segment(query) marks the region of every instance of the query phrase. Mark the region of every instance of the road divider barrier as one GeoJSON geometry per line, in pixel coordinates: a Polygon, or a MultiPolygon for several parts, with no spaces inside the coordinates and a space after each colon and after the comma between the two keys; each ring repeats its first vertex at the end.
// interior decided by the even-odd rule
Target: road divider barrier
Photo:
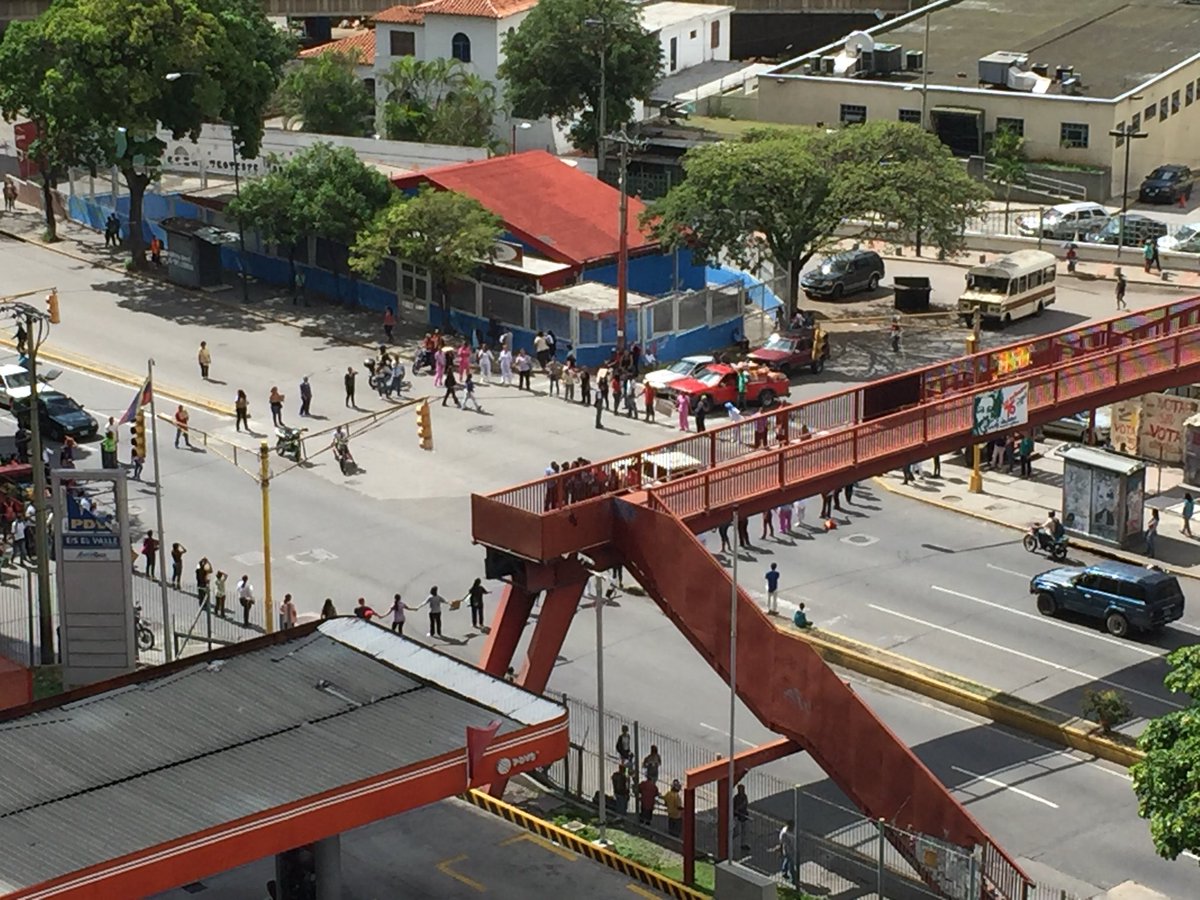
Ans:
{"type": "Polygon", "coordinates": [[[687,886],[627,859],[608,848],[593,842],[480,791],[471,790],[462,797],[477,807],[500,817],[530,832],[615,870],[667,896],[681,900],[711,900],[710,896],[687,886]]]}
{"type": "Polygon", "coordinates": [[[878,648],[820,629],[799,629],[784,625],[783,630],[797,640],[807,641],[828,663],[903,689],[1063,746],[1127,767],[1143,760],[1145,755],[1125,736],[1097,734],[1099,726],[1085,719],[1074,717],[1042,705],[1025,701],[1006,693],[878,648]]]}

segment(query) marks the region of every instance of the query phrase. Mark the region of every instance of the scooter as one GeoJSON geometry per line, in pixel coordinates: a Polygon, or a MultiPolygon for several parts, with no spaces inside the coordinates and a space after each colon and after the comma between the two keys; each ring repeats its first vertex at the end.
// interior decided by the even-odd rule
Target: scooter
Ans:
{"type": "Polygon", "coordinates": [[[1046,551],[1053,560],[1060,561],[1066,558],[1068,550],[1068,545],[1066,537],[1053,537],[1038,524],[1033,524],[1023,539],[1023,545],[1025,550],[1031,553],[1046,551]]]}
{"type": "Polygon", "coordinates": [[[155,643],[155,636],[149,625],[142,618],[141,613],[142,609],[140,605],[134,605],[134,619],[136,642],[138,649],[142,651],[147,651],[153,648],[155,643]]]}
{"type": "Polygon", "coordinates": [[[299,429],[284,425],[276,427],[277,442],[274,449],[280,456],[299,463],[303,454],[302,435],[308,429],[299,429]]]}
{"type": "Polygon", "coordinates": [[[350,451],[348,443],[341,441],[335,441],[333,445],[333,455],[340,465],[341,471],[344,476],[348,476],[357,473],[357,466],[350,451]]]}

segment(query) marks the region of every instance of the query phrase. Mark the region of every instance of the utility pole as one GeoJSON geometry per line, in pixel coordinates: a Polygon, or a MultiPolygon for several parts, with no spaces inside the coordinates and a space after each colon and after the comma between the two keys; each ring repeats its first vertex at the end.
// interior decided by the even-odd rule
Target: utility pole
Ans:
{"type": "Polygon", "coordinates": [[[55,647],[55,635],[50,584],[49,561],[49,544],[46,511],[46,466],[44,462],[40,424],[40,405],[37,376],[37,350],[44,336],[43,321],[31,310],[27,310],[25,316],[26,343],[30,384],[29,408],[31,461],[33,465],[36,561],[37,577],[40,659],[41,665],[52,665],[56,662],[55,647]]]}
{"type": "Polygon", "coordinates": [[[1117,256],[1120,257],[1124,246],[1125,228],[1128,206],[1130,159],[1133,140],[1146,138],[1149,134],[1137,131],[1131,124],[1123,123],[1120,129],[1109,130],[1109,135],[1124,143],[1124,164],[1122,202],[1119,217],[1119,229],[1117,249],[1117,256]]]}
{"type": "Polygon", "coordinates": [[[641,146],[643,142],[631,137],[624,130],[607,138],[620,146],[619,167],[619,209],[617,277],[618,300],[617,311],[616,349],[619,354],[626,349],[626,335],[628,292],[628,193],[627,179],[628,151],[630,145],[641,146]]]}
{"type": "Polygon", "coordinates": [[[148,359],[148,383],[149,387],[151,421],[153,426],[152,449],[155,474],[155,496],[158,537],[160,595],[163,620],[163,641],[165,662],[170,663],[174,655],[174,634],[168,589],[166,563],[166,540],[162,501],[163,477],[159,456],[159,438],[160,424],[157,418],[155,402],[156,391],[153,386],[153,369],[155,364],[153,359],[148,359]]]}
{"type": "Polygon", "coordinates": [[[259,477],[261,489],[262,509],[262,531],[264,579],[264,625],[267,633],[274,633],[271,555],[270,528],[270,449],[267,441],[262,439],[259,450],[260,472],[259,477]]]}

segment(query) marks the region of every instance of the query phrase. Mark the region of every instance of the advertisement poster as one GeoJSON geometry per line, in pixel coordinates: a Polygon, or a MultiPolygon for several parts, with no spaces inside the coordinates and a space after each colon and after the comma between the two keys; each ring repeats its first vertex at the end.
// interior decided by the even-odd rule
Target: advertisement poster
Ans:
{"type": "Polygon", "coordinates": [[[1092,483],[1092,474],[1090,469],[1068,463],[1064,468],[1063,507],[1063,522],[1065,528],[1082,533],[1090,533],[1090,518],[1092,483]]]}
{"type": "Polygon", "coordinates": [[[1138,424],[1140,416],[1141,403],[1139,397],[1111,404],[1111,415],[1110,441],[1113,448],[1118,452],[1134,455],[1138,455],[1138,424]]]}
{"type": "Polygon", "coordinates": [[[1120,539],[1121,524],[1119,505],[1119,489],[1120,479],[1117,473],[1094,469],[1092,480],[1091,517],[1089,533],[1105,540],[1116,542],[1120,539]]]}
{"type": "Polygon", "coordinates": [[[1127,484],[1126,507],[1126,518],[1124,532],[1125,536],[1134,535],[1140,533],[1144,530],[1143,519],[1143,510],[1144,496],[1142,480],[1138,478],[1137,480],[1131,479],[1127,484]]]}
{"type": "Polygon", "coordinates": [[[1028,384],[1024,383],[987,391],[975,396],[973,407],[973,434],[982,435],[1010,429],[1025,424],[1028,420],[1028,384]]]}
{"type": "Polygon", "coordinates": [[[1138,422],[1138,455],[1149,459],[1170,463],[1181,463],[1183,458],[1183,440],[1184,422],[1200,410],[1200,401],[1171,395],[1155,393],[1144,395],[1138,422]]]}

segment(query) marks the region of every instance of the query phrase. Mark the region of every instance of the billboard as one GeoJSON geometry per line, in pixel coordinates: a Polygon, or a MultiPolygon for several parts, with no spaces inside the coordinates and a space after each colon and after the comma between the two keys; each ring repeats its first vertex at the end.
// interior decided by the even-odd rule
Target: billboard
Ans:
{"type": "Polygon", "coordinates": [[[55,524],[53,536],[57,561],[56,576],[59,640],[64,686],[70,688],[89,684],[133,671],[137,662],[131,576],[134,552],[129,534],[125,472],[121,470],[82,471],[62,468],[50,474],[55,524]]]}
{"type": "Polygon", "coordinates": [[[973,398],[973,421],[972,434],[983,435],[1008,430],[1025,424],[1028,420],[1028,399],[1029,393],[1028,382],[982,392],[973,398]]]}

